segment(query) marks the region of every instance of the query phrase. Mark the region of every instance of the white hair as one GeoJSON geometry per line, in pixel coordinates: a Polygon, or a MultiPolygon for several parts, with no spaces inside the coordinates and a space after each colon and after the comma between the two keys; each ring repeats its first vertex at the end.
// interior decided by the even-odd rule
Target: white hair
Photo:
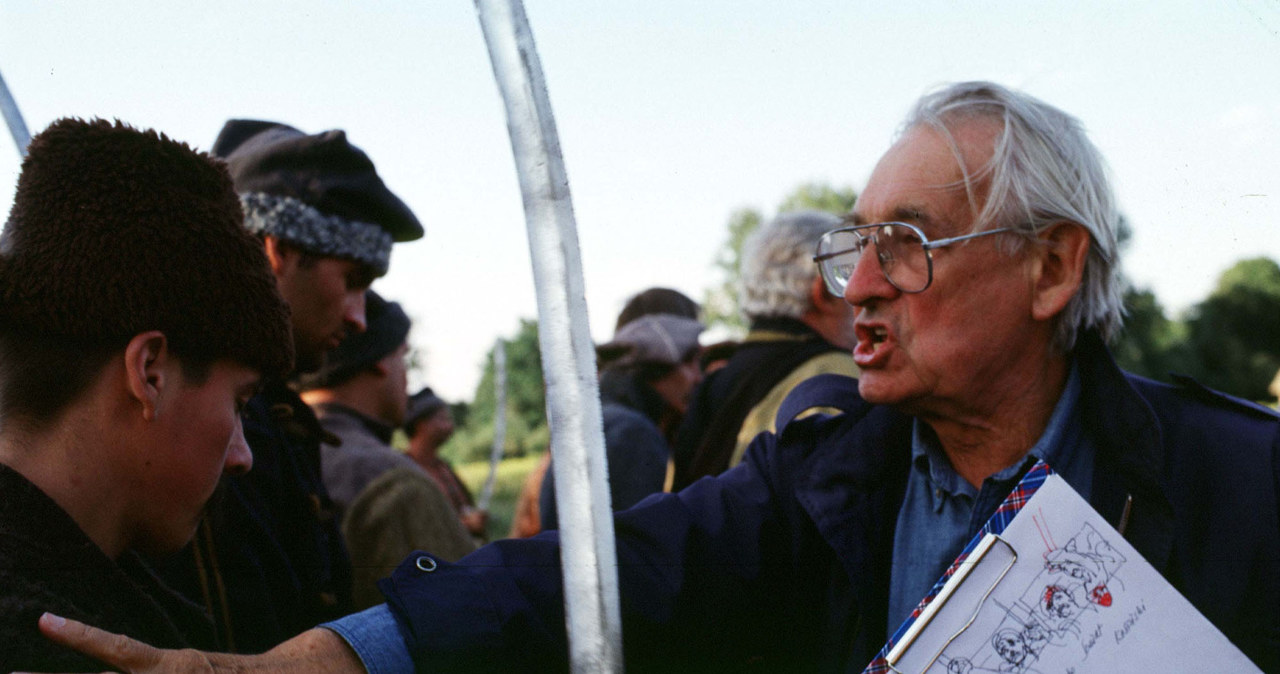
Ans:
{"type": "Polygon", "coordinates": [[[751,235],[744,244],[740,265],[739,296],[740,308],[749,320],[768,317],[784,317],[799,318],[812,307],[810,292],[819,270],[813,260],[818,240],[824,233],[841,225],[840,217],[817,211],[803,211],[779,215],[751,235]]]}
{"type": "Polygon", "coordinates": [[[1123,320],[1122,285],[1116,236],[1119,218],[1104,161],[1076,118],[1031,96],[988,82],[955,83],[922,97],[904,123],[902,132],[923,124],[940,131],[959,158],[959,150],[948,126],[971,120],[991,120],[1002,126],[990,162],[971,175],[961,160],[965,186],[975,210],[974,230],[1010,226],[1022,233],[1014,252],[1028,243],[1037,241],[1037,234],[1052,225],[1067,222],[1083,226],[1092,238],[1079,290],[1056,319],[1055,346],[1065,352],[1073,348],[1079,330],[1095,329],[1108,340],[1120,329],[1123,320]],[[985,178],[990,185],[985,205],[978,211],[974,183],[985,178]]]}

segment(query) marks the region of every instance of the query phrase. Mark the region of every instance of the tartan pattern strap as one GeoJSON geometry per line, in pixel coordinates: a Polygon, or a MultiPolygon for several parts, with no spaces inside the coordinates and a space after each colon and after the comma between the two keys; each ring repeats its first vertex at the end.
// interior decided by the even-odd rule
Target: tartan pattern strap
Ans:
{"type": "Polygon", "coordinates": [[[905,634],[927,606],[937,595],[986,534],[1000,534],[1052,473],[1052,469],[1044,461],[1038,460],[999,506],[994,514],[974,536],[951,565],[890,638],[872,662],[863,670],[863,674],[884,674],[890,671],[886,658],[893,647],[905,634]]]}

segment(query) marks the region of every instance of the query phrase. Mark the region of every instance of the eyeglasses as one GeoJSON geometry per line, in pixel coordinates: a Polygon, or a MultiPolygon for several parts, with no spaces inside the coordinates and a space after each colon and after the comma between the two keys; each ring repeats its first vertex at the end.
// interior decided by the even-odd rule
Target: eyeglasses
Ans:
{"type": "Polygon", "coordinates": [[[932,241],[916,226],[900,222],[890,222],[845,227],[827,232],[820,238],[814,258],[828,291],[835,296],[842,296],[864,250],[873,242],[876,246],[876,254],[882,273],[893,286],[904,293],[919,293],[928,288],[932,280],[932,250],[970,239],[1014,230],[1006,227],[932,241]]]}

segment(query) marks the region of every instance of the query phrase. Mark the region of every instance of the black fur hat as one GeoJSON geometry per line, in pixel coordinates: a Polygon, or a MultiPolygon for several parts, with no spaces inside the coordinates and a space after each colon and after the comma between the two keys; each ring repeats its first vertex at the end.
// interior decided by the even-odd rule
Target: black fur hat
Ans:
{"type": "Polygon", "coordinates": [[[260,241],[243,229],[241,207],[223,163],[153,131],[139,131],[119,121],[61,119],[31,140],[7,223],[0,237],[0,327],[7,331],[57,337],[89,345],[120,346],[142,331],[163,331],[177,356],[207,363],[227,357],[256,369],[266,376],[283,376],[291,369],[293,356],[288,309],[280,296],[260,241]]]}
{"type": "Polygon", "coordinates": [[[398,303],[388,301],[372,290],[366,290],[366,331],[348,335],[339,346],[325,354],[324,363],[317,372],[301,375],[299,383],[302,390],[333,387],[345,383],[367,368],[374,365],[405,343],[411,326],[411,321],[398,303]]]}
{"type": "Polygon", "coordinates": [[[236,188],[245,204],[246,226],[252,231],[276,236],[318,254],[356,259],[385,274],[392,243],[421,239],[425,230],[407,206],[384,185],[368,155],[350,143],[342,129],[308,135],[291,126],[267,121],[234,119],[227,122],[213,145],[212,153],[226,159],[236,188]]]}

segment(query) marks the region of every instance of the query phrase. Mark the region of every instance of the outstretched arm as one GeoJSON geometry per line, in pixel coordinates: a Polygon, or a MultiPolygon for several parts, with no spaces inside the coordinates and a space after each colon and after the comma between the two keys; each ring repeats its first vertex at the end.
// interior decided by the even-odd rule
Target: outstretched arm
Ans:
{"type": "Polygon", "coordinates": [[[322,628],[309,630],[265,653],[253,656],[206,653],[193,650],[161,650],[121,635],[108,632],[85,624],[46,613],[39,620],[40,631],[51,640],[100,660],[131,674],[166,674],[172,672],[254,672],[286,674],[290,672],[332,674],[365,672],[365,668],[344,640],[332,631],[322,628]]]}

